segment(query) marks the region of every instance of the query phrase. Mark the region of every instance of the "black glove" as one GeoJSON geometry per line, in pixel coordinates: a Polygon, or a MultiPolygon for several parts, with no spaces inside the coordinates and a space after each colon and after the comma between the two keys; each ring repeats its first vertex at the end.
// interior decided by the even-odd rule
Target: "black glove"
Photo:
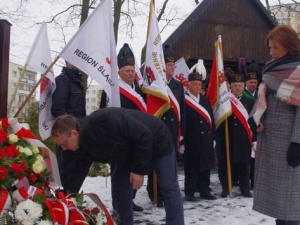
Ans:
{"type": "Polygon", "coordinates": [[[288,165],[294,168],[295,167],[299,166],[300,164],[300,144],[298,143],[291,142],[289,148],[287,152],[287,159],[288,165]]]}

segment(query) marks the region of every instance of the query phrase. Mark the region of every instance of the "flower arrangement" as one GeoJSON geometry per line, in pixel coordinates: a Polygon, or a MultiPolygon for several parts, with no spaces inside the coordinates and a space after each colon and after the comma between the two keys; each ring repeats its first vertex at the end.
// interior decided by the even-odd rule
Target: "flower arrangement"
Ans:
{"type": "Polygon", "coordinates": [[[84,200],[84,194],[67,194],[59,190],[55,190],[51,183],[52,175],[51,170],[46,162],[48,156],[42,148],[32,145],[31,139],[36,142],[39,142],[30,131],[22,127],[16,132],[12,132],[8,119],[2,119],[0,122],[0,224],[13,225],[11,224],[26,225],[103,225],[105,224],[113,225],[114,223],[106,208],[96,194],[87,194],[95,204],[84,200]]]}

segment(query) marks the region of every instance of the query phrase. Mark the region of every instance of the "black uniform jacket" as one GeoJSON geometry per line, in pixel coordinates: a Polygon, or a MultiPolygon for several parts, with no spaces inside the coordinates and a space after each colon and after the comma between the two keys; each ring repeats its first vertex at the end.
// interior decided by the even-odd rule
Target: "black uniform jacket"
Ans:
{"type": "MultiPolygon", "coordinates": [[[[231,162],[236,163],[249,163],[251,156],[251,141],[249,141],[246,131],[242,124],[233,112],[232,115],[228,117],[229,141],[231,160],[231,162]]],[[[221,123],[217,130],[217,149],[218,157],[222,159],[226,157],[225,126],[225,122],[221,123]]],[[[243,95],[240,99],[241,103],[243,104],[249,114],[254,104],[254,101],[247,97],[243,95]]]]}
{"type": "Polygon", "coordinates": [[[119,166],[123,166],[136,174],[145,175],[149,173],[152,161],[160,158],[172,152],[173,148],[170,135],[167,127],[161,120],[151,115],[135,110],[110,107],[99,110],[84,118],[79,119],[80,147],[80,153],[72,171],[72,175],[69,179],[69,188],[73,191],[78,191],[82,184],[91,164],[93,161],[105,163],[115,163],[119,166]]]}
{"type": "MultiPolygon", "coordinates": [[[[120,104],[122,108],[133,109],[140,110],[135,103],[125,96],[120,93],[120,104]]],[[[101,108],[105,108],[107,107],[106,102],[107,95],[105,91],[103,91],[101,96],[100,107],[101,108]]],[[[138,85],[135,85],[135,91],[143,97],[143,98],[145,102],[145,96],[142,92],[138,85]]]]}
{"type": "Polygon", "coordinates": [[[54,117],[60,116],[61,115],[68,114],[72,115],[77,118],[81,118],[86,116],[85,101],[85,96],[84,87],[80,77],[81,75],[70,69],[66,67],[63,67],[62,73],[55,78],[56,84],[56,89],[52,96],[52,103],[51,112],[54,117]]]}
{"type": "Polygon", "coordinates": [[[174,110],[172,107],[167,111],[163,114],[162,119],[167,125],[171,133],[172,138],[174,147],[176,148],[178,144],[178,129],[180,126],[181,130],[181,136],[184,136],[185,130],[185,120],[186,118],[185,114],[184,91],[183,85],[178,81],[173,78],[171,78],[169,83],[168,85],[177,100],[178,103],[180,108],[181,122],[179,123],[174,110]]]}
{"type": "Polygon", "coordinates": [[[210,169],[214,167],[214,156],[215,158],[213,143],[215,139],[215,126],[213,113],[212,108],[209,101],[205,96],[201,96],[199,104],[205,108],[209,114],[211,118],[212,122],[212,128],[208,121],[201,115],[192,108],[186,104],[186,120],[185,151],[184,156],[185,164],[188,169],[198,171],[202,171],[206,169],[210,169]]]}

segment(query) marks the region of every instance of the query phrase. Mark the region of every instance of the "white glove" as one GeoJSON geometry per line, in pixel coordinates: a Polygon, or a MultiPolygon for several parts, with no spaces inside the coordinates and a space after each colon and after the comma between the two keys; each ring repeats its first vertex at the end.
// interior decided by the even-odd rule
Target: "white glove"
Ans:
{"type": "Polygon", "coordinates": [[[257,145],[257,144],[256,140],[255,142],[252,142],[251,149],[251,158],[255,158],[257,145]]]}
{"type": "Polygon", "coordinates": [[[213,143],[213,147],[215,150],[216,146],[216,140],[214,140],[213,143]]]}
{"type": "Polygon", "coordinates": [[[181,154],[184,154],[185,149],[185,145],[180,145],[179,150],[178,148],[178,152],[181,154]]]}

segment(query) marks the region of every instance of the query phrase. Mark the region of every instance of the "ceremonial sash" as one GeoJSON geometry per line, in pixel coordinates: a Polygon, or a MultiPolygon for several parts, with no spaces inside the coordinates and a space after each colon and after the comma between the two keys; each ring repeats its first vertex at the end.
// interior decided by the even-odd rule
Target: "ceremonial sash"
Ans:
{"type": "Polygon", "coordinates": [[[123,81],[119,80],[119,89],[121,94],[130,100],[143,112],[147,112],[147,108],[146,104],[141,96],[136,91],[131,88],[126,84],[123,81]]]}
{"type": "Polygon", "coordinates": [[[248,121],[249,115],[247,111],[241,102],[231,93],[229,94],[230,98],[230,99],[232,111],[234,114],[238,119],[240,121],[246,132],[250,143],[252,142],[252,133],[249,126],[248,121]]]}
{"type": "Polygon", "coordinates": [[[189,95],[185,95],[185,103],[190,107],[193,109],[203,117],[204,117],[206,121],[208,121],[209,124],[212,131],[212,121],[210,115],[206,109],[198,103],[195,102],[189,95]]]}

